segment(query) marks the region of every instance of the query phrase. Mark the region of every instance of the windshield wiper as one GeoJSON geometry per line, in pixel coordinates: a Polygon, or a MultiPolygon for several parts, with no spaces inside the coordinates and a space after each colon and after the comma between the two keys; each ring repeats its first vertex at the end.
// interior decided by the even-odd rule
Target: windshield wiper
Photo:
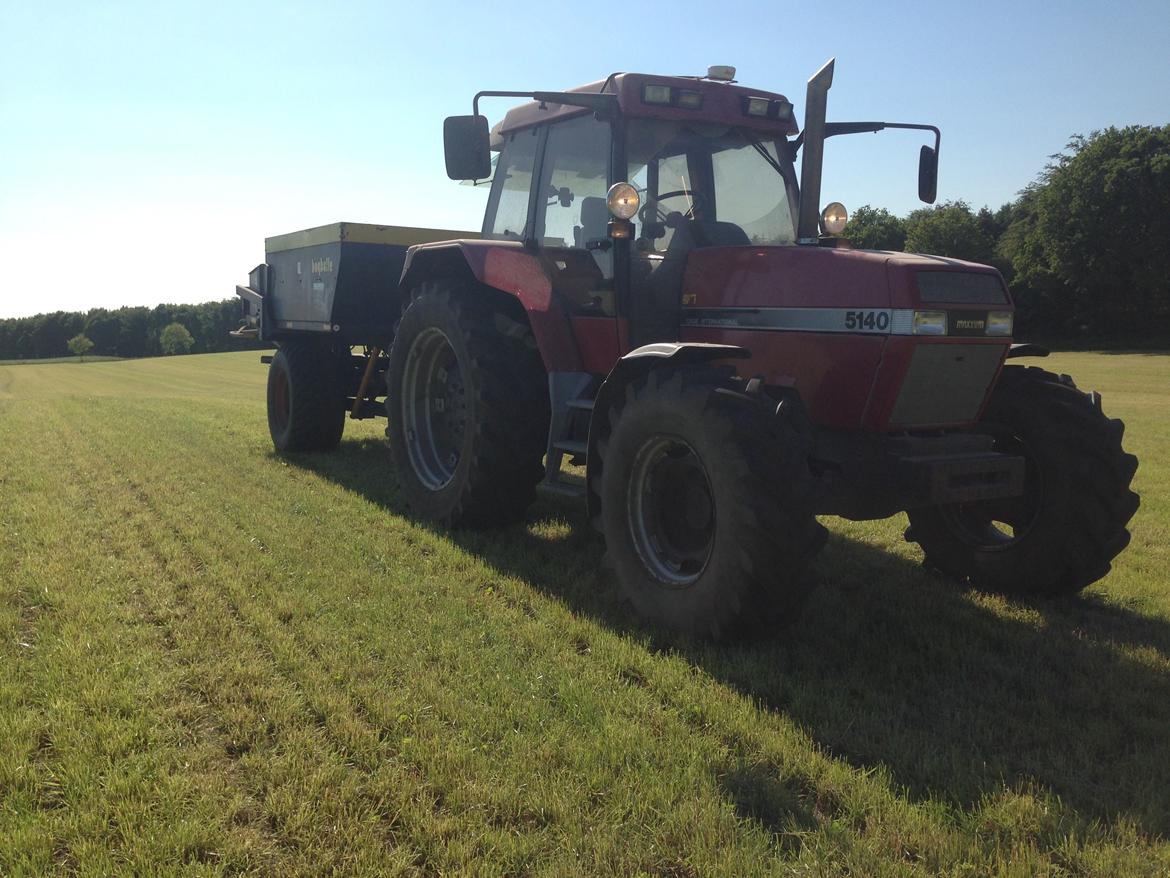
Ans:
{"type": "Polygon", "coordinates": [[[782,178],[786,175],[781,165],[763,145],[758,140],[741,130],[736,130],[736,133],[749,143],[782,178]]]}

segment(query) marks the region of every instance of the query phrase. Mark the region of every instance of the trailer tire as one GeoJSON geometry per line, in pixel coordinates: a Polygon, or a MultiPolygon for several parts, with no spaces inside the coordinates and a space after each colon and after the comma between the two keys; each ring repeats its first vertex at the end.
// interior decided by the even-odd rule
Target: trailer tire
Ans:
{"type": "Polygon", "coordinates": [[[549,425],[549,399],[545,369],[521,308],[509,309],[500,292],[468,282],[427,281],[414,290],[391,346],[387,376],[387,434],[399,485],[410,507],[419,515],[447,526],[489,527],[519,521],[535,498],[535,486],[541,479],[549,425]]]}
{"type": "Polygon", "coordinates": [[[992,397],[981,428],[996,436],[996,449],[1024,456],[1026,463],[1026,490],[1021,498],[937,507],[911,511],[907,537],[921,545],[927,565],[982,589],[1011,594],[1068,595],[1079,591],[1108,574],[1113,559],[1131,540],[1127,525],[1139,506],[1139,496],[1129,488],[1139,461],[1121,447],[1125,424],[1102,414],[1099,395],[1080,392],[1070,378],[1033,367],[1006,366],[992,397]]]}
{"type": "Polygon", "coordinates": [[[329,451],[337,448],[344,430],[345,412],[344,395],[341,391],[337,361],[331,350],[309,342],[291,342],[282,345],[273,357],[267,378],[267,408],[269,429],[276,451],[282,453],[329,451]]]}
{"type": "Polygon", "coordinates": [[[764,634],[796,619],[813,583],[803,574],[807,563],[823,546],[827,533],[813,515],[814,480],[808,466],[809,441],[792,407],[766,405],[745,393],[740,383],[714,368],[704,366],[656,369],[626,386],[623,400],[608,412],[610,429],[599,438],[601,518],[610,561],[625,595],[644,618],[677,632],[715,639],[740,634],[764,634]]]}

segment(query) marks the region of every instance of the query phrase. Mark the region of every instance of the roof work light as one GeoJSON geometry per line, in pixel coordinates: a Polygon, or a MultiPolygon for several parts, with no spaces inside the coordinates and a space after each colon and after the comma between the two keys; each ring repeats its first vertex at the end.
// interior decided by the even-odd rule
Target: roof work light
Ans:
{"type": "Polygon", "coordinates": [[[840,234],[844,229],[848,221],[847,209],[840,202],[832,202],[822,210],[821,219],[821,227],[824,234],[835,236],[840,234]]]}

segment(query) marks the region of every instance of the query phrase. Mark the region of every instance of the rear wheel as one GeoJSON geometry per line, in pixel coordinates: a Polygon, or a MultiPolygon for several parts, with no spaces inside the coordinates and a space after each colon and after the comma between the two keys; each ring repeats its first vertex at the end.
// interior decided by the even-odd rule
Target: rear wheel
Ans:
{"type": "Polygon", "coordinates": [[[334,450],[338,446],[344,429],[345,409],[337,358],[330,349],[307,342],[293,342],[282,345],[275,354],[269,368],[267,384],[267,407],[269,428],[275,449],[280,453],[334,450]]]}
{"type": "Polygon", "coordinates": [[[543,476],[542,461],[549,427],[549,401],[544,368],[528,327],[501,302],[492,302],[496,292],[469,284],[428,283],[420,287],[402,318],[391,349],[387,379],[390,446],[401,489],[412,508],[421,515],[449,526],[502,524],[520,519],[535,497],[535,486],[543,476]]]}
{"type": "Polygon", "coordinates": [[[1129,488],[1138,460],[1122,449],[1123,423],[1102,414],[1097,395],[1083,393],[1067,378],[1036,368],[1007,366],[993,395],[980,428],[995,436],[995,450],[1022,456],[1026,463],[1025,493],[1017,498],[945,505],[911,512],[908,538],[921,544],[928,565],[985,589],[1018,594],[1072,594],[1103,577],[1111,568],[1112,559],[1130,542],[1127,524],[1139,506],[1138,496],[1129,488]]]}
{"type": "Polygon", "coordinates": [[[764,407],[743,393],[738,384],[710,368],[653,372],[627,386],[624,404],[611,415],[612,430],[598,442],[602,523],[609,554],[624,593],[641,615],[672,630],[717,638],[739,632],[767,630],[795,619],[812,585],[802,574],[808,561],[822,545],[827,534],[811,513],[812,479],[807,463],[807,440],[789,419],[763,416],[764,407]]]}

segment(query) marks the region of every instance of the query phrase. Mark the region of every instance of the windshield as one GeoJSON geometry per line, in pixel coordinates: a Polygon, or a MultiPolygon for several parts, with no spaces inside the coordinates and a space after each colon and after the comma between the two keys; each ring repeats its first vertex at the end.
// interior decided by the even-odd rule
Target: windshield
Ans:
{"type": "Polygon", "coordinates": [[[634,119],[628,123],[627,158],[627,180],[638,188],[643,200],[639,249],[660,252],[668,247],[674,231],[684,219],[695,222],[708,244],[784,245],[795,242],[797,191],[795,174],[783,142],[760,132],[713,123],[634,119]]]}

